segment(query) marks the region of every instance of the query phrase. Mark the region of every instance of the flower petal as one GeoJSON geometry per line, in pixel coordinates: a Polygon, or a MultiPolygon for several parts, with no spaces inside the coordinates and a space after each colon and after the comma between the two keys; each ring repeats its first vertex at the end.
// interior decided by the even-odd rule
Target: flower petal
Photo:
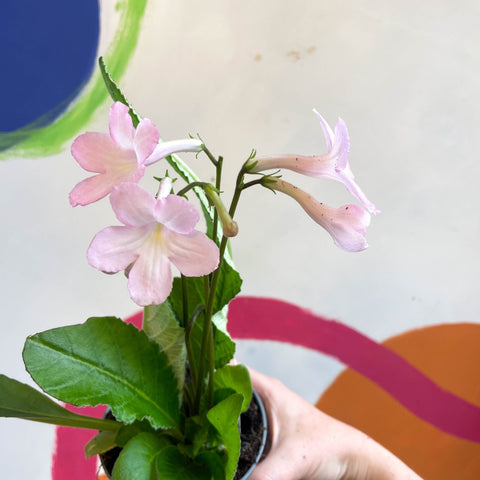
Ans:
{"type": "Polygon", "coordinates": [[[126,182],[115,187],[112,191],[110,201],[115,214],[119,221],[129,226],[139,227],[156,222],[154,215],[155,198],[151,194],[136,183],[126,182]]]}
{"type": "Polygon", "coordinates": [[[152,233],[152,229],[147,226],[143,228],[138,228],[122,226],[106,227],[96,235],[89,246],[87,253],[87,260],[90,265],[104,272],[113,273],[126,269],[130,264],[136,260],[142,247],[152,233]]]}
{"type": "Polygon", "coordinates": [[[163,303],[171,292],[173,281],[170,263],[168,258],[162,250],[161,242],[157,242],[155,238],[151,238],[143,247],[137,260],[129,272],[128,287],[132,300],[140,306],[144,306],[163,303]]]}
{"type": "Polygon", "coordinates": [[[338,170],[342,170],[348,166],[348,157],[350,150],[350,142],[348,130],[344,121],[340,117],[335,127],[335,131],[333,145],[332,149],[329,153],[335,158],[335,168],[338,172],[338,170]]]}
{"type": "Polygon", "coordinates": [[[158,144],[153,152],[150,156],[144,163],[147,166],[156,162],[168,156],[178,152],[200,152],[203,148],[203,142],[197,139],[192,139],[185,139],[162,142],[158,144]]]}
{"type": "Polygon", "coordinates": [[[334,240],[335,244],[345,251],[352,252],[359,252],[369,247],[365,237],[367,228],[370,222],[370,214],[358,205],[351,204],[336,208],[326,207],[329,220],[325,227],[334,240]]]}
{"type": "Polygon", "coordinates": [[[329,125],[321,115],[316,109],[313,109],[313,111],[318,118],[321,124],[321,125],[324,135],[328,152],[330,152],[333,146],[334,140],[334,134],[329,125]]]}
{"type": "Polygon", "coordinates": [[[382,212],[376,208],[376,207],[366,196],[354,179],[354,176],[348,164],[345,169],[337,172],[337,176],[339,180],[343,183],[351,194],[356,197],[369,212],[375,215],[382,212]]]}
{"type": "Polygon", "coordinates": [[[348,205],[338,208],[332,208],[316,201],[313,197],[297,187],[287,182],[277,179],[275,183],[268,184],[270,187],[288,195],[296,200],[313,220],[327,230],[332,237],[336,245],[345,251],[354,252],[362,251],[368,247],[365,237],[366,233],[366,229],[370,222],[370,215],[362,208],[356,205],[348,205]]]}
{"type": "Polygon", "coordinates": [[[198,222],[200,217],[198,212],[192,204],[184,198],[176,195],[169,195],[164,198],[159,198],[156,202],[154,209],[154,213],[156,221],[164,225],[169,229],[181,234],[190,234],[198,222]]]}
{"type": "Polygon", "coordinates": [[[150,156],[158,144],[159,138],[159,133],[157,128],[150,119],[146,119],[141,120],[136,129],[133,143],[138,162],[144,164],[145,160],[150,156]]]}
{"type": "Polygon", "coordinates": [[[71,147],[71,154],[83,169],[90,172],[103,173],[107,170],[107,165],[110,165],[115,158],[117,153],[122,151],[113,141],[108,134],[95,132],[87,132],[77,137],[74,141],[71,147]]]}
{"type": "Polygon", "coordinates": [[[219,261],[219,250],[217,245],[203,233],[195,230],[188,235],[182,235],[165,228],[162,233],[168,258],[178,269],[183,274],[187,276],[201,276],[209,274],[217,268],[219,261]]]}
{"type": "Polygon", "coordinates": [[[111,106],[109,114],[110,116],[110,120],[109,127],[110,135],[114,142],[123,149],[128,150],[133,150],[133,142],[135,131],[132,120],[129,114],[129,107],[118,101],[111,106]]]}
{"type": "Polygon", "coordinates": [[[115,179],[105,174],[99,174],[85,179],[77,184],[69,194],[69,198],[70,204],[74,207],[80,205],[84,206],[101,199],[109,194],[116,183],[115,179]]]}

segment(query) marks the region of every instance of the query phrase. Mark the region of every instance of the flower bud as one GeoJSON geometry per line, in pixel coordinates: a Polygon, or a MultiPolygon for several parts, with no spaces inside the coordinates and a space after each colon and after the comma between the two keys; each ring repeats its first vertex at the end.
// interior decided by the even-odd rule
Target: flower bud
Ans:
{"type": "Polygon", "coordinates": [[[233,237],[237,235],[239,230],[238,225],[232,218],[220,198],[218,194],[215,190],[210,184],[205,187],[205,191],[208,197],[214,205],[217,212],[222,225],[223,234],[227,237],[233,237]]]}

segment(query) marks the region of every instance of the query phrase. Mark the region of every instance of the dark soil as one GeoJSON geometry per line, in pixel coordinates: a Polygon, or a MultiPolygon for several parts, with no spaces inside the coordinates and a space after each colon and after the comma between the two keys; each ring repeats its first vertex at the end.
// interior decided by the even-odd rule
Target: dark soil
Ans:
{"type": "MultiPolygon", "coordinates": [[[[254,396],[248,409],[241,415],[240,422],[241,449],[238,466],[234,480],[240,480],[242,477],[256,461],[260,450],[264,429],[261,412],[254,396]]],[[[100,455],[101,462],[106,473],[110,476],[114,465],[122,449],[120,447],[116,447],[100,455]]],[[[115,419],[110,410],[106,413],[105,418],[110,419],[115,419]]],[[[263,458],[268,452],[268,442],[261,457],[263,458]]]]}
{"type": "MultiPolygon", "coordinates": [[[[240,480],[242,477],[256,461],[261,446],[264,429],[261,412],[254,396],[252,400],[248,409],[241,416],[240,423],[241,448],[239,461],[234,480],[240,480]]],[[[262,454],[262,459],[267,453],[267,446],[262,454]]]]}
{"type": "MultiPolygon", "coordinates": [[[[112,449],[99,455],[101,463],[109,479],[115,463],[122,449],[121,447],[116,447],[112,449]]],[[[111,420],[116,420],[110,409],[109,409],[104,413],[104,418],[111,420]]]]}

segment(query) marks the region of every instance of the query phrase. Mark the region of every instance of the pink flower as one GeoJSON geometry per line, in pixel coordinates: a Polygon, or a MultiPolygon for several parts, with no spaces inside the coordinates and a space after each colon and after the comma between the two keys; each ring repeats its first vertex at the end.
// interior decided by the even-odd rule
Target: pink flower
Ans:
{"type": "Polygon", "coordinates": [[[313,220],[327,230],[332,237],[336,245],[342,249],[349,252],[356,252],[364,250],[368,247],[365,237],[367,228],[370,222],[370,214],[361,207],[357,205],[345,205],[339,208],[332,208],[316,201],[313,197],[297,187],[289,183],[279,179],[273,179],[273,183],[268,182],[268,187],[286,194],[290,196],[296,200],[313,220]]]}
{"type": "Polygon", "coordinates": [[[352,195],[356,197],[368,211],[375,214],[380,213],[372,202],[370,202],[356,182],[348,162],[348,156],[350,148],[350,143],[348,131],[344,122],[340,117],[333,133],[330,127],[320,114],[315,110],[313,110],[319,119],[321,124],[326,141],[327,147],[327,154],[315,156],[290,155],[259,157],[252,160],[252,163],[256,161],[259,162],[249,171],[253,173],[271,169],[276,169],[285,168],[306,175],[319,178],[328,178],[342,182],[352,195]]]}
{"type": "Polygon", "coordinates": [[[69,195],[71,206],[86,205],[96,201],[108,195],[116,185],[125,182],[138,182],[144,175],[145,167],[173,153],[181,151],[201,151],[203,143],[199,140],[189,139],[158,143],[160,134],[154,124],[148,119],[142,119],[135,130],[126,105],[116,101],[110,109],[110,115],[109,134],[93,132],[83,134],[76,138],[70,150],[73,156],[83,169],[97,174],[82,181],[76,185],[69,195]]]}
{"type": "Polygon", "coordinates": [[[199,219],[199,215],[195,207],[182,197],[170,194],[171,181],[168,177],[161,182],[157,199],[137,184],[133,183],[124,183],[113,188],[110,198],[111,204],[116,216],[124,225],[105,228],[94,237],[87,252],[88,262],[94,267],[107,273],[115,273],[131,267],[128,274],[128,287],[132,300],[140,306],[164,303],[172,288],[171,263],[185,276],[201,276],[211,273],[219,264],[219,253],[217,245],[203,233],[194,229],[199,219]]]}

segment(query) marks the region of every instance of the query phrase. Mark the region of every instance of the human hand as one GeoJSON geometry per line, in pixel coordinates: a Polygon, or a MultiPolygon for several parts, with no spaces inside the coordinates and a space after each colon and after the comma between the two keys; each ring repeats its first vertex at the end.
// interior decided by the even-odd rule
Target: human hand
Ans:
{"type": "Polygon", "coordinates": [[[264,402],[269,416],[271,440],[271,447],[267,456],[255,469],[249,480],[423,480],[393,454],[362,432],[325,414],[284,386],[281,382],[250,369],[253,385],[264,402]]]}

